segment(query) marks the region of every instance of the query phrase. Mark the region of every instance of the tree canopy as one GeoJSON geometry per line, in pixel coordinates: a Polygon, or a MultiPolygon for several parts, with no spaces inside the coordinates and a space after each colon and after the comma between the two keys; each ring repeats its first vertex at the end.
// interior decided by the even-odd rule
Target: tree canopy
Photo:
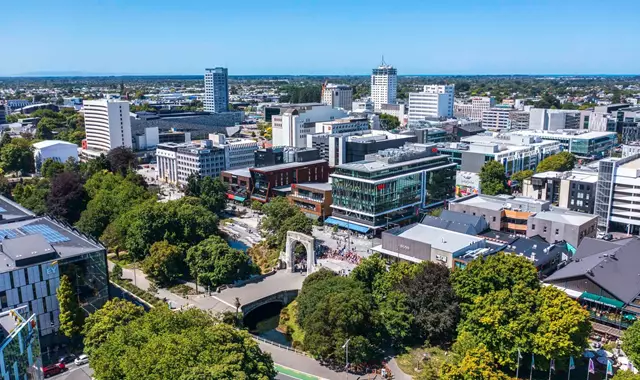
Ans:
{"type": "Polygon", "coordinates": [[[178,246],[169,244],[166,240],[156,242],[151,246],[149,254],[142,263],[142,269],[148,277],[161,286],[170,284],[182,276],[185,272],[184,253],[182,249],[178,246]]]}
{"type": "Polygon", "coordinates": [[[492,160],[487,162],[482,166],[480,174],[479,174],[481,190],[483,194],[490,195],[504,194],[508,193],[507,184],[507,180],[504,166],[496,161],[492,160]]]}
{"type": "Polygon", "coordinates": [[[631,325],[624,333],[622,341],[623,341],[623,349],[633,363],[636,368],[640,368],[640,323],[635,322],[631,325]]]}
{"type": "Polygon", "coordinates": [[[56,175],[52,178],[49,191],[46,197],[46,205],[49,213],[72,224],[79,220],[82,210],[84,210],[88,199],[84,186],[82,178],[78,173],[72,172],[63,172],[56,175]]]}
{"type": "Polygon", "coordinates": [[[261,223],[261,227],[267,238],[267,243],[273,248],[283,249],[286,242],[286,235],[287,231],[294,231],[307,234],[311,234],[312,230],[312,221],[304,215],[299,209],[288,202],[287,198],[281,197],[275,197],[269,202],[263,205],[262,211],[265,216],[261,223]]]}
{"type": "Polygon", "coordinates": [[[247,332],[237,330],[226,324],[215,321],[205,312],[197,309],[175,312],[165,308],[156,308],[142,316],[116,328],[107,338],[105,342],[95,349],[89,363],[95,372],[95,377],[104,380],[174,379],[181,380],[214,379],[235,379],[260,380],[275,379],[276,373],[271,357],[260,350],[258,345],[247,332]]]}
{"type": "Polygon", "coordinates": [[[574,155],[568,152],[561,152],[554,155],[552,155],[542,160],[538,165],[536,169],[537,173],[540,173],[550,171],[555,171],[562,172],[572,170],[575,164],[576,159],[574,155]]]}
{"type": "Polygon", "coordinates": [[[218,178],[207,177],[201,178],[196,174],[192,174],[187,179],[187,184],[185,188],[185,195],[200,198],[203,205],[213,212],[219,214],[223,211],[226,205],[227,197],[227,189],[225,184],[218,178]]]}
{"type": "Polygon", "coordinates": [[[381,129],[386,130],[393,130],[398,128],[401,124],[400,120],[395,116],[388,114],[384,114],[384,113],[379,116],[380,125],[381,129]]]}
{"type": "Polygon", "coordinates": [[[231,248],[226,241],[218,236],[212,236],[191,247],[187,252],[186,261],[192,275],[197,278],[200,283],[210,286],[215,287],[220,285],[233,283],[236,280],[240,280],[248,278],[252,274],[257,273],[258,269],[250,262],[250,258],[245,252],[231,248]]]}
{"type": "Polygon", "coordinates": [[[83,310],[79,306],[76,292],[73,288],[68,276],[64,275],[60,277],[60,283],[56,294],[59,305],[59,310],[60,332],[68,338],[74,338],[79,334],[82,329],[85,315],[83,310]]]}
{"type": "Polygon", "coordinates": [[[84,350],[88,355],[92,355],[93,351],[102,345],[115,330],[117,327],[124,326],[136,319],[144,316],[144,309],[128,301],[117,298],[116,297],[104,304],[100,309],[93,313],[86,319],[83,330],[84,342],[84,350]]]}

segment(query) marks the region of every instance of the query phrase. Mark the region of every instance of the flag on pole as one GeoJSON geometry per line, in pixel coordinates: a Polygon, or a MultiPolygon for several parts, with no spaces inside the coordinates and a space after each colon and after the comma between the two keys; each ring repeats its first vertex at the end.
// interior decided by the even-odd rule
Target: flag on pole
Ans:
{"type": "Polygon", "coordinates": [[[613,371],[612,362],[611,360],[607,360],[607,365],[606,374],[609,375],[613,375],[613,371]]]}
{"type": "Polygon", "coordinates": [[[522,355],[521,354],[519,347],[518,349],[518,359],[523,359],[522,355]]]}
{"type": "Polygon", "coordinates": [[[556,371],[555,370],[555,359],[550,359],[550,370],[556,371]]]}
{"type": "Polygon", "coordinates": [[[570,356],[569,369],[570,370],[576,369],[575,368],[575,364],[573,356],[570,356]]]}
{"type": "Polygon", "coordinates": [[[590,357],[588,365],[588,372],[592,374],[595,374],[595,368],[593,360],[590,357]]]}
{"type": "Polygon", "coordinates": [[[531,368],[534,369],[535,369],[535,361],[534,354],[532,354],[531,364],[531,368]]]}

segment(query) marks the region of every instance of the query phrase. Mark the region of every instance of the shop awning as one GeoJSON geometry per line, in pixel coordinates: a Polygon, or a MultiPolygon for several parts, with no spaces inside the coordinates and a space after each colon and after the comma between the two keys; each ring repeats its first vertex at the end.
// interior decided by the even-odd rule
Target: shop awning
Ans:
{"type": "Polygon", "coordinates": [[[328,217],[324,222],[331,225],[336,225],[340,227],[345,228],[361,233],[366,233],[370,231],[370,229],[371,228],[341,220],[332,217],[328,217]]]}
{"type": "Polygon", "coordinates": [[[247,199],[244,197],[239,196],[232,194],[227,194],[227,198],[231,200],[240,201],[238,202],[243,202],[247,199]]]}
{"type": "Polygon", "coordinates": [[[624,307],[624,302],[617,300],[601,296],[588,292],[584,292],[580,298],[588,301],[597,303],[612,307],[619,308],[624,307]]]}

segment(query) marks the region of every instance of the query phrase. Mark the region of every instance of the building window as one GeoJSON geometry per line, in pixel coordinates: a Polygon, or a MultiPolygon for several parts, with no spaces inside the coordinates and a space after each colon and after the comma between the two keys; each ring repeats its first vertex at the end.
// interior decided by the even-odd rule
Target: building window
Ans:
{"type": "Polygon", "coordinates": [[[559,229],[556,229],[555,232],[556,235],[560,234],[559,233],[559,229]]]}
{"type": "Polygon", "coordinates": [[[532,224],[532,230],[535,230],[536,226],[535,224],[532,224]]]}
{"type": "Polygon", "coordinates": [[[496,222],[496,218],[494,215],[492,218],[493,223],[494,222],[496,222]]]}
{"type": "Polygon", "coordinates": [[[546,233],[547,231],[547,226],[544,226],[543,229],[543,233],[546,233]]]}

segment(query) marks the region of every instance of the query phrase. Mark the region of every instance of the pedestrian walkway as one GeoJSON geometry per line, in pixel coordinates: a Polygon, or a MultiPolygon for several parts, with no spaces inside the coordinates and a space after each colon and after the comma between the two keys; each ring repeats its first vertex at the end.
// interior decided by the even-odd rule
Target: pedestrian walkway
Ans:
{"type": "Polygon", "coordinates": [[[298,371],[278,364],[275,364],[276,371],[279,373],[295,379],[304,380],[321,380],[321,378],[298,371]]]}

